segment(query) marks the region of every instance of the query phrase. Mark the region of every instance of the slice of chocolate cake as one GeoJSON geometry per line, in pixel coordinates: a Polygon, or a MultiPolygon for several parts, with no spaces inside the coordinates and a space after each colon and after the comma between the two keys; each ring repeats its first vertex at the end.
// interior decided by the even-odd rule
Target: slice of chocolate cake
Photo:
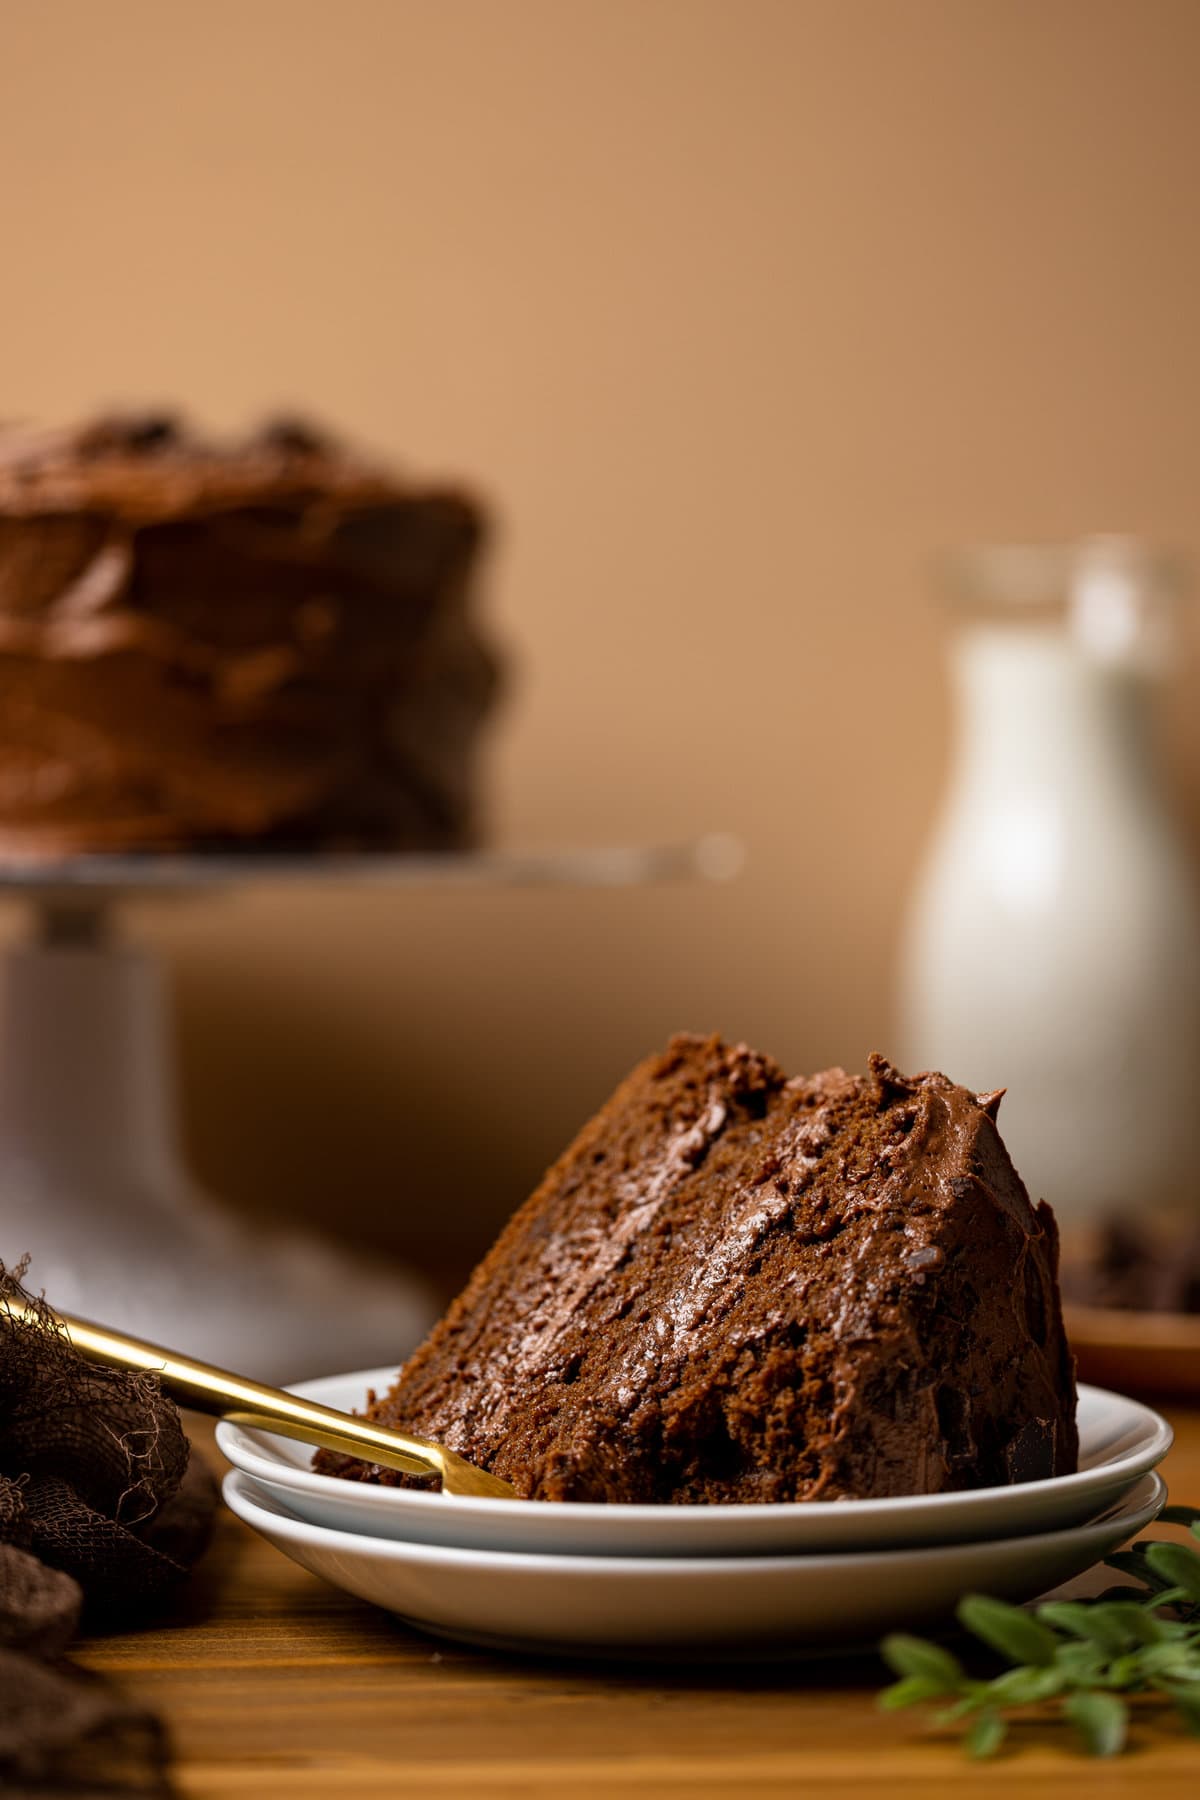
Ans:
{"type": "MultiPolygon", "coordinates": [[[[1066,1473],[1076,1466],[1075,1392],[1056,1279],[1057,1235],[1049,1207],[1033,1208],[995,1127],[999,1094],[976,1096],[937,1073],[905,1078],[876,1055],[865,1078],[836,1071],[790,1081],[768,1057],[718,1039],[683,1036],[635,1070],[551,1170],[371,1416],[437,1439],[511,1481],[521,1495],[551,1500],[654,1502],[786,1501],[914,1494],[1006,1483],[1066,1473]]],[[[316,1465],[327,1472],[388,1481],[400,1478],[322,1451],[316,1465]]]]}

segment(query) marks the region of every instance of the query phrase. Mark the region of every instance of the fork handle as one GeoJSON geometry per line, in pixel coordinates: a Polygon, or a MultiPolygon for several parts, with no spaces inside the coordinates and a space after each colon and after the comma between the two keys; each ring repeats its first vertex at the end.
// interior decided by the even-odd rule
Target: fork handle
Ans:
{"type": "Polygon", "coordinates": [[[157,1374],[166,1393],[186,1406],[239,1423],[353,1455],[412,1475],[445,1477],[450,1454],[439,1445],[272,1388],[86,1320],[6,1299],[0,1300],[0,1311],[19,1323],[33,1323],[47,1315],[64,1332],[73,1348],[87,1359],[111,1368],[157,1374]]]}

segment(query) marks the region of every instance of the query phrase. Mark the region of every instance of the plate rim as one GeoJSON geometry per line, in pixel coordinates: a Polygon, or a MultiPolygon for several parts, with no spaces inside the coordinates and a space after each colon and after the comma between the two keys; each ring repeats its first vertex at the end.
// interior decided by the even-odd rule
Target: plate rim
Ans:
{"type": "Polygon", "coordinates": [[[572,1553],[517,1551],[386,1538],[316,1524],[258,1503],[254,1490],[263,1486],[244,1471],[231,1467],[222,1480],[223,1501],[243,1523],[253,1526],[245,1511],[266,1515],[283,1538],[320,1549],[360,1550],[388,1562],[413,1562],[459,1570],[484,1563],[495,1573],[662,1578],[695,1580],[701,1574],[745,1575],[749,1568],[778,1575],[837,1568],[845,1572],[898,1559],[919,1564],[956,1557],[967,1559],[985,1549],[1027,1553],[1055,1543],[1098,1541],[1110,1536],[1113,1527],[1129,1525],[1116,1541],[1145,1528],[1158,1516],[1168,1499],[1166,1482],[1156,1469],[1144,1472],[1135,1487],[1098,1518],[1049,1532],[910,1547],[885,1547],[777,1555],[629,1557],[572,1553]],[[1137,1495],[1145,1487],[1151,1498],[1138,1504],[1137,1495]],[[243,1512],[229,1499],[236,1494],[243,1512]]]}
{"type": "MultiPolygon", "coordinates": [[[[787,1519],[841,1520],[851,1515],[865,1521],[885,1519],[899,1508],[914,1508],[931,1515],[965,1504],[982,1505],[1032,1491],[1068,1494],[1106,1485],[1128,1473],[1132,1481],[1155,1469],[1172,1448],[1175,1433],[1167,1419],[1145,1402],[1113,1390],[1082,1382],[1076,1392],[1119,1403],[1144,1416],[1151,1433],[1148,1444],[1091,1468],[1029,1482],[926,1494],[829,1501],[741,1503],[729,1502],[700,1506],[666,1503],[570,1502],[570,1517],[581,1525],[613,1521],[644,1525],[669,1517],[696,1516],[719,1523],[756,1517],[778,1522],[787,1519]]],[[[365,1491],[389,1499],[367,1502],[433,1516],[449,1502],[466,1517],[484,1517],[535,1518],[549,1502],[535,1500],[460,1496],[367,1484],[324,1474],[286,1462],[272,1462],[251,1443],[245,1462],[259,1462],[266,1472],[261,1475],[228,1452],[226,1439],[245,1440],[250,1433],[271,1436],[269,1432],[221,1419],[215,1432],[219,1449],[232,1466],[256,1480],[342,1500],[363,1499],[365,1491]]],[[[314,1398],[310,1390],[336,1382],[357,1382],[363,1391],[395,1379],[395,1369],[388,1367],[311,1378],[286,1388],[301,1397],[314,1398]]]]}

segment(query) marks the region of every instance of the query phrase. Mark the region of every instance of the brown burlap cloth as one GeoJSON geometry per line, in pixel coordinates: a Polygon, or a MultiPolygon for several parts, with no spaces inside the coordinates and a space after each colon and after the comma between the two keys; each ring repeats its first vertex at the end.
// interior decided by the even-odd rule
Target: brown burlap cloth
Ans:
{"type": "Polygon", "coordinates": [[[83,1616],[89,1627],[122,1628],[144,1621],[182,1579],[208,1542],[216,1501],[215,1482],[202,1463],[189,1463],[189,1447],[176,1407],[160,1393],[156,1378],[102,1369],[80,1359],[37,1301],[35,1323],[16,1323],[1,1304],[6,1296],[31,1302],[21,1283],[24,1266],[11,1273],[0,1262],[0,1795],[169,1795],[167,1741],[161,1723],[108,1684],[74,1667],[62,1656],[83,1616]]]}

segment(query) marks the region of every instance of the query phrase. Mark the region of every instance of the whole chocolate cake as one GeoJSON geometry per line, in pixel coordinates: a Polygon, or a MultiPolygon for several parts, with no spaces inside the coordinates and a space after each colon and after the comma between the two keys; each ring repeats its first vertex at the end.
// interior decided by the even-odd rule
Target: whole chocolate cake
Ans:
{"type": "Polygon", "coordinates": [[[471,624],[469,582],[484,527],[477,505],[458,492],[410,487],[303,425],[281,423],[235,445],[208,444],[160,418],[115,418],[69,432],[0,431],[0,856],[216,846],[456,849],[474,836],[475,740],[497,684],[494,662],[471,624]]]}
{"type": "MultiPolygon", "coordinates": [[[[1049,1207],[1033,1208],[995,1127],[999,1094],[977,1096],[936,1073],[906,1078],[876,1055],[865,1078],[838,1071],[790,1080],[768,1056],[712,1038],[681,1036],[631,1074],[516,1214],[469,1284],[370,1415],[435,1439],[510,1480],[522,1496],[553,1500],[652,1502],[788,1501],[913,1494],[1015,1482],[1070,1472],[1076,1465],[1075,1389],[1057,1289],[1057,1234],[1049,1207]]],[[[389,1482],[404,1478],[322,1451],[316,1465],[327,1472],[389,1482]]]]}

